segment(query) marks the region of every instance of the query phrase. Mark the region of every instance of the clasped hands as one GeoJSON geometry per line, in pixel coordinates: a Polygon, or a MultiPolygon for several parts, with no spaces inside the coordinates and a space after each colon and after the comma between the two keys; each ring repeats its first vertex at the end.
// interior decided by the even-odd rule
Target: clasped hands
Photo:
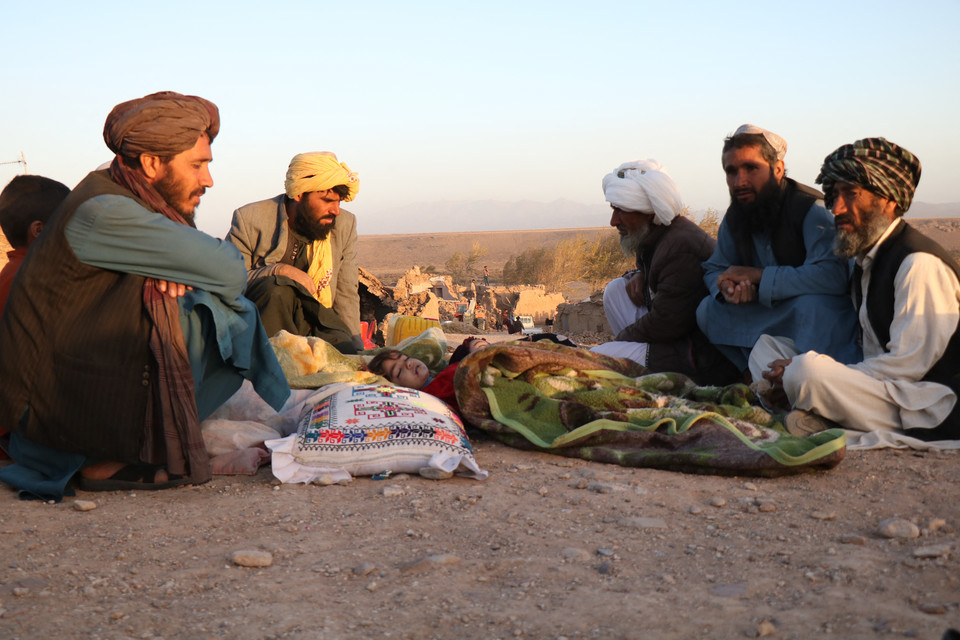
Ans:
{"type": "Polygon", "coordinates": [[[745,304],[755,301],[757,297],[758,287],[764,270],[755,267],[737,266],[732,266],[717,276],[717,285],[725,301],[731,304],[745,304]]]}

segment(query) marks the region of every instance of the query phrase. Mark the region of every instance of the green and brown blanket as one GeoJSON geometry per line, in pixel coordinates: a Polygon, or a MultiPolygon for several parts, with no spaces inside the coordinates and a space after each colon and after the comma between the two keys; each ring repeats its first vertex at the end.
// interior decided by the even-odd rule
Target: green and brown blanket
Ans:
{"type": "Polygon", "coordinates": [[[724,387],[697,387],[685,376],[670,373],[652,374],[632,361],[608,357],[585,350],[545,342],[496,344],[464,358],[455,377],[457,399],[465,422],[488,433],[511,446],[620,465],[728,475],[781,475],[817,468],[833,468],[845,457],[844,431],[835,428],[803,439],[787,434],[773,416],[751,403],[756,401],[748,387],[741,384],[724,387]]]}

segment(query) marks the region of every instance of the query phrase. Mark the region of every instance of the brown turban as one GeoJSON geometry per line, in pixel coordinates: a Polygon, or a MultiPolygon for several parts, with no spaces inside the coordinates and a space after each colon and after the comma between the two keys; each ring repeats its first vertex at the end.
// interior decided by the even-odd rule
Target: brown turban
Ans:
{"type": "Polygon", "coordinates": [[[165,91],[122,103],[112,109],[105,122],[103,134],[107,146],[116,154],[127,157],[136,157],[143,153],[160,156],[172,156],[192,148],[202,134],[206,133],[212,143],[219,130],[219,111],[215,104],[200,97],[165,91]]]}

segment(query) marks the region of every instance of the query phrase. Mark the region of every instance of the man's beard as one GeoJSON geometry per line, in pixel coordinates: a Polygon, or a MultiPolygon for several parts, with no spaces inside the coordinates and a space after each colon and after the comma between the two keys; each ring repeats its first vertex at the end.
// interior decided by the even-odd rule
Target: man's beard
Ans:
{"type": "MultiPolygon", "coordinates": [[[[890,220],[882,215],[882,208],[877,204],[872,209],[864,211],[861,215],[862,223],[851,231],[837,231],[834,243],[834,253],[841,257],[848,258],[866,254],[884,232],[890,224],[890,220]]],[[[835,224],[849,223],[850,219],[845,213],[835,217],[835,224]]]]}
{"type": "Polygon", "coordinates": [[[771,168],[770,178],[755,195],[754,201],[746,203],[738,202],[731,192],[731,210],[737,213],[753,232],[772,231],[776,226],[779,215],[779,205],[781,190],[771,168]]]}
{"type": "Polygon", "coordinates": [[[195,207],[191,205],[193,197],[202,196],[206,189],[202,187],[191,193],[184,184],[172,171],[169,171],[152,186],[170,207],[179,213],[190,226],[195,226],[195,207]]]}
{"type": "Polygon", "coordinates": [[[649,224],[640,229],[629,233],[620,237],[620,245],[622,253],[628,258],[635,258],[645,239],[649,236],[651,229],[649,224]]]}
{"type": "Polygon", "coordinates": [[[311,218],[298,204],[297,213],[290,223],[291,228],[297,233],[308,240],[313,241],[324,240],[334,228],[336,223],[336,215],[328,222],[324,222],[311,218]]]}

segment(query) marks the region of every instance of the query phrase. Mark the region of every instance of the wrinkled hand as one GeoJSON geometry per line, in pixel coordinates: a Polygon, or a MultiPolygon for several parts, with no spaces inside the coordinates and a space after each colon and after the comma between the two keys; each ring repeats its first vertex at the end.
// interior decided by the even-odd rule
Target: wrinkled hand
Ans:
{"type": "Polygon", "coordinates": [[[792,359],[778,359],[768,363],[768,370],[762,373],[763,378],[767,380],[775,387],[782,387],[783,383],[783,375],[786,367],[792,363],[792,359]]]}
{"type": "Polygon", "coordinates": [[[626,293],[633,304],[639,307],[646,305],[644,293],[645,280],[643,272],[637,271],[626,283],[626,293]]]}
{"type": "Polygon", "coordinates": [[[187,291],[192,291],[193,287],[179,283],[163,280],[155,280],[155,285],[158,291],[172,298],[178,298],[184,296],[187,291]]]}

